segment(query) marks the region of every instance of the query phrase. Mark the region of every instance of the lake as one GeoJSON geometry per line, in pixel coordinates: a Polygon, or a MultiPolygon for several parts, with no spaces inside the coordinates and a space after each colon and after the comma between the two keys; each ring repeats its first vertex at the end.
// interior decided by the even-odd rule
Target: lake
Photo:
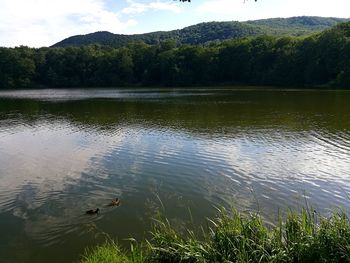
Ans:
{"type": "Polygon", "coordinates": [[[190,225],[208,225],[207,217],[212,218],[217,214],[216,207],[235,205],[242,212],[259,211],[271,223],[275,222],[278,214],[289,209],[299,209],[306,205],[325,215],[337,207],[350,210],[350,91],[339,91],[218,88],[184,88],[180,89],[164,88],[152,89],[140,88],[136,89],[97,89],[0,91],[0,262],[71,262],[78,259],[85,248],[103,242],[108,235],[127,247],[126,237],[147,238],[153,216],[160,210],[178,229],[190,225]],[[115,197],[121,198],[121,207],[105,207],[115,197]],[[96,216],[85,215],[85,210],[100,208],[101,213],[96,216]]]}

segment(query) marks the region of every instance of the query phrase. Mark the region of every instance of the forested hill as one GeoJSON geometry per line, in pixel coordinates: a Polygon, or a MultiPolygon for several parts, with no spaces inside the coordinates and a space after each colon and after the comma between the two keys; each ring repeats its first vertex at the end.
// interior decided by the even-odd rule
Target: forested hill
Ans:
{"type": "Polygon", "coordinates": [[[345,22],[319,33],[304,38],[294,37],[259,36],[255,38],[244,38],[229,40],[209,45],[182,45],[177,47],[173,42],[164,42],[157,45],[148,45],[144,43],[132,43],[124,47],[116,48],[98,45],[86,45],[78,47],[33,49],[28,47],[6,48],[0,48],[0,89],[12,89],[38,87],[58,88],[63,87],[109,87],[132,86],[179,86],[233,84],[295,86],[299,87],[320,86],[350,88],[350,22],[345,22]]]}
{"type": "Polygon", "coordinates": [[[276,18],[241,22],[216,22],[202,23],[184,28],[179,30],[154,32],[150,33],[131,35],[127,35],[115,34],[105,31],[82,35],[73,36],[55,44],[53,47],[82,46],[92,44],[97,44],[115,47],[121,47],[131,42],[142,42],[153,45],[166,40],[174,40],[178,45],[185,44],[204,44],[212,42],[220,42],[224,40],[235,39],[246,37],[253,37],[261,35],[284,36],[299,36],[308,35],[331,27],[341,22],[347,21],[348,19],[337,18],[309,17],[276,18]]]}

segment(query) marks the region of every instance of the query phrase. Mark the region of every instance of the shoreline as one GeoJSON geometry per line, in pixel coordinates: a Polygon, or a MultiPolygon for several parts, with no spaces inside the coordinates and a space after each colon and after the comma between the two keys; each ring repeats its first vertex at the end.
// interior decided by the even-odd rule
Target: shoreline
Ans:
{"type": "Polygon", "coordinates": [[[350,259],[350,222],[344,211],[334,211],[330,217],[324,217],[318,214],[315,210],[303,209],[299,212],[289,212],[284,218],[280,216],[276,226],[268,227],[259,214],[243,215],[235,209],[229,211],[222,209],[215,220],[208,219],[209,228],[187,229],[181,232],[174,228],[167,219],[158,214],[154,222],[150,240],[144,240],[139,243],[134,239],[130,238],[130,250],[122,250],[110,237],[105,243],[85,252],[80,263],[92,263],[131,262],[135,263],[148,262],[278,262],[345,262],[350,259]],[[201,234],[194,234],[200,232],[201,234]]]}

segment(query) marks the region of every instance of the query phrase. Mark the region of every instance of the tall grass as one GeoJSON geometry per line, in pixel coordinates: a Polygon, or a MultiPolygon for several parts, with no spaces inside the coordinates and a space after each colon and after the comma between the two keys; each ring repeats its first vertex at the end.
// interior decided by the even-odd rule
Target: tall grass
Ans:
{"type": "Polygon", "coordinates": [[[105,243],[101,245],[96,247],[92,250],[87,250],[81,261],[85,263],[139,263],[146,262],[143,257],[143,253],[140,247],[134,247],[132,244],[130,251],[127,253],[121,250],[119,246],[112,240],[108,239],[105,243]]]}
{"type": "Polygon", "coordinates": [[[199,235],[188,229],[185,233],[180,233],[172,227],[167,219],[159,217],[154,223],[151,238],[140,245],[132,246],[132,250],[122,252],[114,242],[110,241],[85,254],[82,263],[108,262],[156,262],[163,262],[167,263],[178,262],[311,262],[350,262],[350,221],[344,212],[335,212],[327,218],[305,209],[298,213],[289,212],[284,218],[280,218],[276,226],[268,228],[260,216],[256,214],[245,216],[233,208],[231,212],[222,210],[217,218],[211,222],[212,226],[199,235]]]}

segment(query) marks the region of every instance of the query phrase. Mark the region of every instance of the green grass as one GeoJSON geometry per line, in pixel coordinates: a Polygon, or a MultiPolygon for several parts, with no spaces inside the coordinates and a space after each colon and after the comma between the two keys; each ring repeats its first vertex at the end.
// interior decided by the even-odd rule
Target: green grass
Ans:
{"type": "Polygon", "coordinates": [[[108,240],[103,244],[94,248],[93,250],[87,250],[81,262],[88,263],[138,263],[145,262],[142,252],[139,247],[135,248],[132,246],[130,251],[127,253],[123,252],[117,244],[113,240],[108,240]]]}
{"type": "Polygon", "coordinates": [[[143,245],[132,245],[130,251],[123,251],[112,241],[108,241],[103,245],[87,252],[81,262],[85,263],[106,262],[156,262],[237,262],[350,262],[350,221],[344,212],[335,212],[327,218],[305,209],[299,213],[289,212],[286,217],[280,219],[277,225],[273,227],[267,227],[258,214],[245,216],[234,209],[230,211],[222,210],[217,219],[211,221],[212,227],[196,235],[193,231],[188,229],[185,233],[180,233],[172,227],[168,220],[160,217],[156,220],[149,240],[144,241],[143,245]]]}

